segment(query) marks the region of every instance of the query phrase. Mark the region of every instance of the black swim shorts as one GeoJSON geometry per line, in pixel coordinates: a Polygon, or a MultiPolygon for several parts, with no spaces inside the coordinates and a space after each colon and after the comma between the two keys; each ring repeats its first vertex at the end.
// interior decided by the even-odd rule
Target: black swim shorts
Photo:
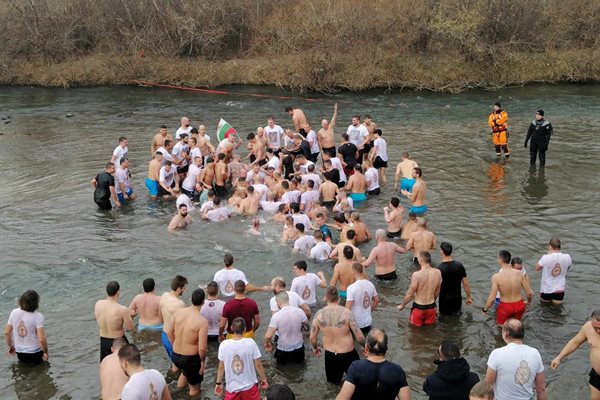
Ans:
{"type": "Polygon", "coordinates": [[[387,235],[387,237],[391,239],[400,238],[402,233],[402,229],[398,230],[400,231],[394,232],[390,232],[388,231],[386,235],[387,235]]]}
{"type": "Polygon", "coordinates": [[[196,385],[200,384],[203,380],[203,375],[200,375],[201,361],[199,354],[193,355],[181,355],[173,352],[172,360],[176,367],[180,369],[190,385],[196,385]]]}
{"type": "Polygon", "coordinates": [[[336,353],[325,351],[325,369],[327,381],[336,384],[340,384],[343,376],[353,362],[360,359],[360,358],[356,350],[352,350],[351,352],[345,353],[336,353]]]}
{"type": "Polygon", "coordinates": [[[540,293],[540,298],[544,301],[548,301],[546,302],[553,301],[563,301],[564,297],[564,292],[559,292],[555,293],[540,293]]]}
{"type": "Polygon", "coordinates": [[[397,275],[396,271],[393,271],[388,273],[380,275],[375,275],[375,278],[379,280],[388,281],[395,280],[397,279],[397,275]]]}
{"type": "Polygon", "coordinates": [[[592,368],[589,374],[589,384],[595,388],[599,390],[600,390],[600,375],[592,368]]]}

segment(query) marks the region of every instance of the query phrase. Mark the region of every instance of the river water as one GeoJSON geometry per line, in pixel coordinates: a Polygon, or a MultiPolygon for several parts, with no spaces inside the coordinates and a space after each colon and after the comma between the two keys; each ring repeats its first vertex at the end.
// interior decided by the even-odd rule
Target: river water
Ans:
{"type": "MultiPolygon", "coordinates": [[[[314,102],[206,94],[134,87],[77,89],[5,88],[0,90],[0,227],[3,237],[0,243],[0,321],[6,321],[17,297],[26,289],[36,289],[42,296],[40,311],[45,315],[50,351],[50,366],[33,370],[17,366],[14,358],[7,357],[4,342],[0,349],[0,399],[99,399],[98,333],[93,313],[94,302],[105,296],[104,283],[114,279],[121,283],[122,302],[128,304],[140,290],[144,277],[155,277],[158,293],[168,290],[170,278],[178,273],[188,277],[191,287],[207,283],[221,266],[223,251],[231,251],[252,283],[268,284],[275,275],[282,275],[290,282],[293,277],[291,250],[279,244],[280,228],[267,223],[260,238],[245,234],[252,221],[239,217],[218,226],[197,221],[187,231],[169,235],[166,228],[175,206],[150,202],[144,184],[151,139],[163,122],[174,134],[180,115],[188,115],[194,124],[205,123],[213,137],[217,120],[222,117],[243,133],[265,124],[267,115],[274,114],[281,126],[289,126],[289,118],[282,108],[288,104],[303,108],[316,127],[322,118],[331,118],[332,102],[326,97],[314,102]],[[128,136],[132,175],[140,199],[120,211],[100,212],[93,202],[90,181],[110,157],[120,135],[128,136]]],[[[600,86],[584,86],[538,86],[490,92],[473,91],[456,95],[421,93],[384,94],[379,92],[337,95],[340,105],[336,137],[344,131],[353,115],[370,113],[385,133],[392,167],[399,161],[401,151],[409,151],[422,167],[428,185],[429,225],[439,239],[453,242],[455,258],[465,264],[473,290],[474,306],[465,306],[461,318],[443,319],[433,328],[413,329],[407,323],[408,312],[398,312],[395,307],[406,291],[412,271],[408,255],[397,258],[400,279],[392,285],[378,285],[382,302],[374,314],[374,325],[386,328],[390,338],[389,358],[405,368],[414,398],[423,400],[422,381],[432,371],[438,345],[444,338],[457,341],[473,370],[483,377],[489,352],[502,343],[492,315],[485,316],[479,311],[489,292],[489,279],[497,269],[496,252],[503,248],[524,259],[537,298],[525,318],[526,342],[543,353],[549,398],[587,399],[589,362],[587,344],[562,364],[559,371],[549,370],[549,363],[597,306],[599,229],[600,86]],[[573,257],[564,307],[541,306],[537,297],[541,276],[533,270],[553,234],[561,237],[564,251],[573,257]],[[529,170],[528,151],[522,145],[527,128],[537,108],[544,108],[555,129],[545,171],[529,170]],[[486,123],[491,104],[499,99],[510,115],[512,156],[509,162],[496,163],[486,123]]],[[[338,388],[325,383],[323,360],[307,353],[306,367],[278,367],[267,353],[262,359],[272,383],[288,383],[301,399],[334,398],[338,388]]],[[[141,347],[145,366],[165,372],[169,366],[158,335],[133,333],[129,339],[141,347]]],[[[382,209],[394,191],[389,183],[378,198],[371,198],[360,212],[373,231],[385,226],[382,209]]],[[[211,344],[203,397],[211,398],[216,371],[216,346],[211,344]]],[[[259,304],[262,317],[258,345],[268,323],[268,293],[251,294],[259,304]]],[[[241,88],[235,91],[281,94],[273,89],[241,88]]],[[[330,279],[332,267],[309,265],[310,270],[322,269],[330,279]]],[[[186,393],[174,391],[174,398],[187,398],[186,393]]],[[[367,255],[373,242],[360,247],[367,255]]]]}

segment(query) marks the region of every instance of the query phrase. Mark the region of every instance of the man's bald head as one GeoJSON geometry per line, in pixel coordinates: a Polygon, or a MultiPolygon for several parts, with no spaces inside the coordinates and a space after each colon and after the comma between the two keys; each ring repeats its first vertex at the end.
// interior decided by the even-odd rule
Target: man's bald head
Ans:
{"type": "Polygon", "coordinates": [[[383,329],[374,328],[368,333],[366,340],[366,345],[367,349],[370,354],[375,355],[383,356],[386,354],[388,346],[388,337],[386,333],[383,329]]]}
{"type": "Polygon", "coordinates": [[[502,331],[506,334],[507,338],[522,340],[524,337],[524,327],[521,321],[513,318],[506,320],[503,326],[502,331]]]}

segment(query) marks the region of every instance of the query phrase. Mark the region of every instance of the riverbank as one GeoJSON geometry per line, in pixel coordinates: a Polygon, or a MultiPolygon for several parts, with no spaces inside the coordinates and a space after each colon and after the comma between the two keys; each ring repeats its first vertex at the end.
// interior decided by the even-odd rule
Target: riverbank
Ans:
{"type": "Polygon", "coordinates": [[[123,56],[107,54],[97,54],[68,59],[60,62],[53,62],[38,58],[5,60],[0,63],[0,85],[59,87],[82,87],[132,84],[134,80],[199,87],[213,87],[233,84],[256,85],[271,85],[302,92],[309,90],[328,92],[339,90],[357,91],[378,88],[426,90],[452,93],[473,88],[496,89],[533,83],[600,82],[600,64],[595,62],[600,55],[600,50],[574,49],[539,53],[532,57],[532,53],[508,53],[501,64],[488,65],[484,62],[467,62],[464,57],[440,56],[406,56],[395,54],[374,52],[371,57],[357,58],[350,54],[331,55],[325,56],[315,52],[277,57],[276,61],[262,57],[213,61],[155,56],[123,56]]]}

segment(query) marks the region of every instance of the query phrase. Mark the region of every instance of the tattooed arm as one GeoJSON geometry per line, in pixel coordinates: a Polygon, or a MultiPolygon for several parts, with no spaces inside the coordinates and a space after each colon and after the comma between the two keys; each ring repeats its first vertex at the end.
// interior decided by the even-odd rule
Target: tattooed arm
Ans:
{"type": "Polygon", "coordinates": [[[310,341],[313,347],[313,351],[316,356],[320,356],[320,349],[318,345],[318,340],[319,326],[319,322],[321,318],[321,314],[322,313],[318,312],[315,317],[312,323],[312,327],[310,333],[310,341]]]}
{"type": "Polygon", "coordinates": [[[350,329],[356,339],[357,342],[362,346],[364,346],[365,342],[365,338],[362,332],[358,326],[356,321],[351,311],[347,309],[345,309],[345,313],[347,316],[350,329]]]}

